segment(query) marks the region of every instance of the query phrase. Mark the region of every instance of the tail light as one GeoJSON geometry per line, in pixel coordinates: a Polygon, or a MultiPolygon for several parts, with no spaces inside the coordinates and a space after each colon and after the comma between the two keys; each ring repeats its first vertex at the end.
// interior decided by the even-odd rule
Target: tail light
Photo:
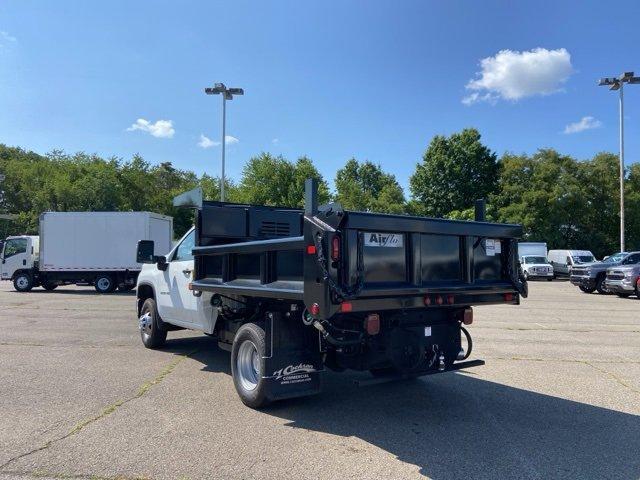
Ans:
{"type": "Polygon", "coordinates": [[[442,305],[444,301],[442,296],[441,295],[437,295],[436,298],[436,302],[438,305],[442,305]]]}
{"type": "Polygon", "coordinates": [[[320,312],[320,308],[318,304],[317,303],[313,303],[315,304],[312,304],[309,310],[309,311],[312,315],[317,316],[320,312]]]}
{"type": "Polygon", "coordinates": [[[353,309],[353,307],[352,303],[348,302],[344,302],[340,304],[340,311],[344,313],[347,313],[352,311],[353,309]]]}
{"type": "Polygon", "coordinates": [[[432,302],[430,297],[428,295],[424,297],[424,302],[425,306],[430,306],[432,302]]]}
{"type": "Polygon", "coordinates": [[[366,332],[370,335],[377,335],[380,331],[380,318],[379,314],[375,313],[374,314],[370,314],[365,317],[364,326],[366,332]]]}
{"type": "Polygon", "coordinates": [[[463,317],[463,323],[466,325],[471,325],[473,322],[473,310],[470,306],[464,310],[463,317]]]}
{"type": "Polygon", "coordinates": [[[331,247],[331,257],[332,261],[339,261],[340,257],[341,241],[340,236],[336,235],[332,238],[331,247]]]}
{"type": "Polygon", "coordinates": [[[507,302],[512,302],[514,297],[512,293],[505,293],[504,296],[504,300],[507,302]]]}
{"type": "Polygon", "coordinates": [[[447,302],[450,304],[454,304],[455,300],[454,295],[448,295],[447,298],[447,302]]]}

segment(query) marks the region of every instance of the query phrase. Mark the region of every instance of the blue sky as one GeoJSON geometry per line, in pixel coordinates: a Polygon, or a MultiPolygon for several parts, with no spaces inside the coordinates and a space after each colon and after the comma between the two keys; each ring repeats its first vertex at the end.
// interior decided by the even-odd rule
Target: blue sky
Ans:
{"type": "MultiPolygon", "coordinates": [[[[369,159],[395,174],[404,187],[431,138],[472,126],[479,129],[486,144],[497,152],[531,153],[544,146],[585,159],[602,150],[618,150],[618,107],[616,94],[596,85],[598,77],[618,75],[625,70],[640,71],[637,35],[640,2],[556,2],[483,2],[467,1],[222,2],[114,1],[105,2],[4,0],[0,5],[0,142],[44,153],[56,148],[130,158],[136,151],[152,162],[172,161],[176,166],[217,175],[220,171],[220,145],[198,146],[202,134],[217,143],[220,136],[220,97],[205,96],[202,89],[218,81],[245,88],[245,95],[228,103],[227,133],[239,141],[228,146],[227,172],[237,179],[246,159],[264,150],[293,159],[308,154],[329,181],[348,158],[369,159]],[[563,133],[569,124],[578,124],[577,133],[563,133]],[[462,100],[475,94],[476,101],[468,105],[462,100]]],[[[627,163],[640,160],[640,85],[625,89],[627,163]]]]}

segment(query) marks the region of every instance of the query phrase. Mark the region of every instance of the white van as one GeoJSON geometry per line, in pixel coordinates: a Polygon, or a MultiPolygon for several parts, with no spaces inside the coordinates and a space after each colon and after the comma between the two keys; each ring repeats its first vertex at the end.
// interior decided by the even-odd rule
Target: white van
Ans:
{"type": "Polygon", "coordinates": [[[576,265],[592,263],[597,261],[593,253],[587,250],[549,250],[547,256],[549,261],[553,267],[555,276],[569,276],[571,268],[576,265]]]}

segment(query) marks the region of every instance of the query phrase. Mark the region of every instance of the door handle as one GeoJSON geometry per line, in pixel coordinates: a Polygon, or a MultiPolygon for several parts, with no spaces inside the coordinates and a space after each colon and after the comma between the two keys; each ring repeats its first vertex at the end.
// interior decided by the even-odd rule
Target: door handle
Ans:
{"type": "Polygon", "coordinates": [[[193,271],[190,269],[185,269],[181,271],[183,272],[183,274],[187,275],[191,273],[193,271]]]}
{"type": "Polygon", "coordinates": [[[23,259],[22,264],[23,262],[23,266],[26,266],[26,259],[23,259]]]}

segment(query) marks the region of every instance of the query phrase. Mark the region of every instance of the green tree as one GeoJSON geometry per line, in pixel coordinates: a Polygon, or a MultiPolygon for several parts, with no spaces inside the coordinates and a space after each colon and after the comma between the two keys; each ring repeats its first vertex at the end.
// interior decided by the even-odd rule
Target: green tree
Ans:
{"type": "Polygon", "coordinates": [[[304,207],[304,183],[307,178],[316,178],[319,183],[319,200],[322,204],[330,199],[328,186],[309,158],[304,157],[299,158],[296,163],[289,162],[281,156],[276,157],[264,152],[259,155],[250,159],[244,166],[241,179],[238,186],[238,200],[243,202],[262,205],[271,205],[287,207],[304,207]]]}
{"type": "Polygon", "coordinates": [[[383,171],[380,165],[367,161],[360,163],[352,157],[343,168],[338,170],[335,177],[336,195],[336,200],[340,202],[344,208],[352,210],[381,212],[388,213],[405,213],[405,198],[401,187],[394,176],[383,171]]]}
{"type": "Polygon", "coordinates": [[[453,133],[450,137],[435,136],[423,156],[423,161],[417,165],[414,173],[410,178],[410,188],[414,201],[411,209],[431,216],[442,217],[455,210],[461,211],[470,208],[477,198],[486,198],[497,190],[498,166],[496,154],[480,142],[481,136],[476,129],[464,129],[461,133],[453,133]]]}

